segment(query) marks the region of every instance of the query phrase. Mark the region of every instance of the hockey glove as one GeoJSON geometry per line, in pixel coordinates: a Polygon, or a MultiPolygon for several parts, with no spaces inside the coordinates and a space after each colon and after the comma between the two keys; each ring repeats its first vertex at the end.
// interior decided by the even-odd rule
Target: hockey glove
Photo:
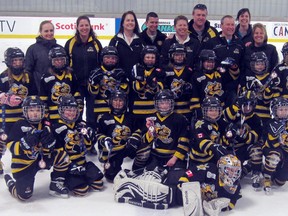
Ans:
{"type": "Polygon", "coordinates": [[[144,75],[145,67],[142,65],[138,63],[139,64],[134,65],[132,71],[132,77],[136,80],[142,82],[144,81],[144,75]]]}
{"type": "Polygon", "coordinates": [[[136,152],[141,143],[141,141],[133,137],[129,137],[127,141],[126,148],[126,153],[128,157],[133,158],[136,156],[136,152]]]}
{"type": "Polygon", "coordinates": [[[91,71],[91,76],[89,78],[89,83],[92,85],[96,85],[100,83],[100,82],[103,78],[103,76],[104,76],[102,71],[100,70],[95,70],[91,71]]]}
{"type": "Polygon", "coordinates": [[[45,127],[41,134],[40,135],[40,142],[42,143],[42,147],[46,149],[53,150],[55,146],[56,142],[56,140],[52,132],[51,131],[50,127],[46,126],[45,127]]]}
{"type": "Polygon", "coordinates": [[[218,159],[223,156],[229,154],[228,150],[223,146],[220,144],[214,144],[212,145],[211,145],[210,149],[212,153],[213,155],[214,153],[214,156],[218,159]]]}
{"type": "Polygon", "coordinates": [[[111,137],[106,137],[102,139],[101,141],[101,145],[104,149],[105,147],[107,151],[110,152],[112,151],[113,147],[113,143],[111,137]]]}
{"type": "Polygon", "coordinates": [[[27,132],[26,136],[21,138],[20,141],[20,146],[23,150],[27,151],[29,150],[33,150],[31,149],[38,145],[39,141],[39,131],[35,129],[32,130],[28,132],[27,132]]]}

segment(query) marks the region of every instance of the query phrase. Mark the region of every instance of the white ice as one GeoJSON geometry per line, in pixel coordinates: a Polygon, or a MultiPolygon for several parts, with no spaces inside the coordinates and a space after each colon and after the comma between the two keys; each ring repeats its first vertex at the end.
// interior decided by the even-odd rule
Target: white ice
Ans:
{"type": "MultiPolygon", "coordinates": [[[[2,174],[0,178],[0,216],[17,216],[21,215],[26,216],[41,215],[46,216],[84,216],[98,216],[96,215],[109,216],[119,215],[128,216],[179,216],[184,215],[182,207],[173,208],[166,210],[155,210],[142,208],[128,204],[118,203],[115,202],[113,196],[112,183],[105,182],[105,189],[101,192],[91,192],[85,197],[74,197],[72,196],[68,199],[62,199],[50,196],[48,193],[50,180],[50,171],[45,170],[37,173],[36,177],[33,197],[29,201],[21,202],[11,196],[6,186],[3,176],[2,174]]],[[[288,206],[288,184],[279,188],[273,188],[273,193],[268,196],[262,191],[255,192],[252,188],[250,179],[247,178],[242,181],[242,193],[243,197],[238,202],[234,210],[229,212],[221,213],[221,215],[225,216],[229,215],[234,216],[287,216],[286,205],[288,206]]],[[[5,173],[10,173],[11,155],[8,149],[2,159],[5,173]]],[[[89,156],[88,159],[94,161],[99,167],[103,168],[98,161],[97,156],[89,156]]],[[[131,160],[125,160],[122,168],[130,168],[131,164],[131,160]]]]}

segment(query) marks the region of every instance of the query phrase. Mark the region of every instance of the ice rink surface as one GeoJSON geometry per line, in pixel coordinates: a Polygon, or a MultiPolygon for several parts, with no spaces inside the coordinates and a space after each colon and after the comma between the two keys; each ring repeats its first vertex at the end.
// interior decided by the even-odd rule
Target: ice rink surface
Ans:
{"type": "MultiPolygon", "coordinates": [[[[50,171],[45,170],[39,172],[36,176],[34,194],[30,200],[25,202],[21,202],[12,197],[7,188],[2,174],[0,178],[0,215],[3,216],[43,216],[97,216],[116,216],[114,215],[123,216],[179,216],[184,215],[182,207],[167,209],[169,210],[158,210],[146,209],[128,204],[118,203],[114,201],[112,186],[114,185],[105,181],[105,189],[101,192],[91,192],[85,197],[75,197],[71,196],[67,199],[56,198],[49,195],[50,171]]],[[[288,214],[286,207],[288,207],[288,184],[280,188],[273,188],[273,193],[268,196],[262,191],[255,192],[251,186],[251,180],[248,178],[244,178],[241,183],[243,188],[242,193],[243,197],[238,202],[235,209],[229,212],[221,213],[221,216],[277,216],[287,216],[288,214]]],[[[3,157],[4,169],[4,173],[10,173],[11,156],[9,151],[7,151],[3,157]]],[[[98,161],[97,156],[88,156],[88,159],[94,161],[99,167],[103,168],[98,161]]],[[[130,168],[131,164],[131,160],[126,160],[123,165],[123,168],[130,168]]]]}

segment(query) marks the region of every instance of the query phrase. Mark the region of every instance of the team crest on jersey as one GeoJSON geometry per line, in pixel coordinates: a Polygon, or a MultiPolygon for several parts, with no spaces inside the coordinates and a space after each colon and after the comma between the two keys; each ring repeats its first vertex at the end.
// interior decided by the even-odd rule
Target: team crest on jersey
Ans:
{"type": "Polygon", "coordinates": [[[222,84],[218,82],[214,81],[215,82],[208,82],[205,88],[205,90],[204,90],[207,96],[213,96],[217,95],[221,96],[224,92],[222,89],[222,84]]]}
{"type": "Polygon", "coordinates": [[[286,146],[287,148],[288,146],[288,132],[286,131],[284,131],[280,136],[280,140],[281,144],[286,146]]]}
{"type": "Polygon", "coordinates": [[[55,104],[59,104],[59,97],[62,96],[69,95],[71,91],[71,90],[70,86],[66,83],[65,82],[61,83],[59,82],[55,82],[55,83],[52,88],[51,90],[52,96],[51,94],[51,99],[55,104]]]}
{"type": "Polygon", "coordinates": [[[122,139],[126,140],[128,137],[129,136],[131,135],[131,131],[130,128],[124,125],[120,126],[121,125],[116,125],[116,126],[113,131],[112,134],[112,136],[113,138],[118,137],[116,138],[120,140],[122,139]]]}
{"type": "Polygon", "coordinates": [[[213,130],[210,135],[211,140],[214,142],[218,142],[219,137],[219,133],[213,130]]]}
{"type": "Polygon", "coordinates": [[[168,144],[172,142],[174,140],[170,137],[171,131],[168,127],[164,126],[166,125],[161,125],[158,123],[156,123],[155,128],[157,136],[157,138],[163,142],[163,143],[168,144]]]}
{"type": "Polygon", "coordinates": [[[66,135],[64,139],[65,143],[75,144],[79,144],[80,142],[80,137],[78,132],[73,130],[67,130],[67,131],[66,135]]]}
{"type": "Polygon", "coordinates": [[[196,166],[198,171],[201,170],[206,170],[210,167],[209,166],[206,162],[205,164],[201,164],[197,166],[196,166]]]}
{"type": "Polygon", "coordinates": [[[118,81],[116,80],[112,77],[110,77],[106,75],[104,75],[100,83],[100,94],[102,98],[108,98],[110,95],[110,93],[116,90],[117,84],[118,81]]]}
{"type": "Polygon", "coordinates": [[[201,128],[204,123],[204,121],[202,120],[198,120],[195,124],[195,129],[201,128]]]}
{"type": "Polygon", "coordinates": [[[28,95],[28,88],[25,86],[21,84],[17,85],[19,84],[13,83],[9,90],[9,93],[11,93],[15,95],[19,96],[23,99],[27,97],[26,96],[28,95]]]}
{"type": "Polygon", "coordinates": [[[181,95],[182,93],[182,87],[184,84],[186,82],[181,79],[180,80],[176,79],[173,79],[173,80],[170,86],[171,91],[174,92],[175,95],[178,96],[176,95],[181,95]]]}
{"type": "Polygon", "coordinates": [[[218,192],[214,189],[216,188],[214,184],[210,184],[205,183],[201,184],[201,193],[204,200],[210,200],[214,199],[218,197],[218,192]]]}

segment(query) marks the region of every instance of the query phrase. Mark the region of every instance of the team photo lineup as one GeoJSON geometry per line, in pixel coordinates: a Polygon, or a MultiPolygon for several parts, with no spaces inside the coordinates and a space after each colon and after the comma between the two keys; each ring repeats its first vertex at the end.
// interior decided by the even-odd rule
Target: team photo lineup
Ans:
{"type": "Polygon", "coordinates": [[[274,45],[269,44],[265,26],[261,22],[251,25],[251,15],[248,8],[239,9],[236,17],[225,15],[220,20],[220,32],[207,21],[208,9],[205,4],[198,4],[193,7],[191,20],[181,14],[174,18],[175,33],[167,35],[158,30],[159,18],[156,12],[148,12],[145,21],[146,28],[141,33],[135,12],[127,11],[123,13],[118,33],[111,39],[108,46],[103,46],[91,26],[89,17],[85,15],[77,17],[75,34],[62,46],[58,44],[54,36],[55,27],[50,20],[42,20],[35,43],[30,45],[25,53],[19,48],[11,46],[4,52],[4,63],[7,67],[0,75],[0,174],[5,180],[8,194],[23,202],[28,202],[33,195],[36,174],[42,170],[50,170],[49,195],[66,199],[71,196],[84,197],[91,192],[105,193],[105,184],[109,183],[113,190],[114,201],[121,203],[127,203],[145,208],[164,209],[183,206],[185,216],[216,216],[237,207],[236,203],[241,197],[241,182],[245,178],[254,190],[273,197],[273,188],[283,186],[288,179],[288,43],[283,43],[280,57],[274,45]],[[11,173],[5,171],[1,158],[5,152],[11,155],[11,163],[4,166],[11,167],[11,173]],[[123,169],[123,163],[128,157],[131,162],[130,169],[123,169]]]}

